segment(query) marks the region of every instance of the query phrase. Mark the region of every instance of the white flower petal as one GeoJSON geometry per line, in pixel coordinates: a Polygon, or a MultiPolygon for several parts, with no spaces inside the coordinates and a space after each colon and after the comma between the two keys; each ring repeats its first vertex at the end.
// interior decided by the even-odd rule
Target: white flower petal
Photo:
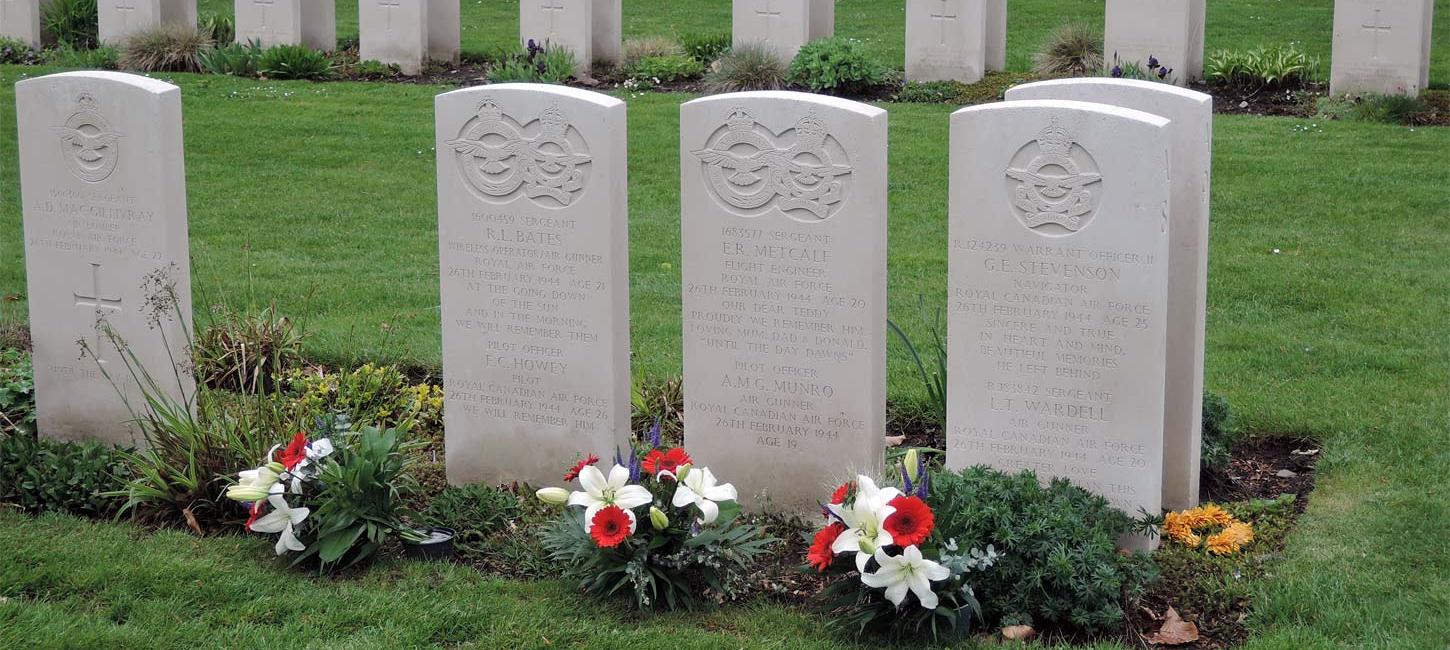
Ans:
{"type": "Polygon", "coordinates": [[[715,522],[719,514],[718,506],[713,501],[706,499],[698,499],[695,503],[702,513],[702,521],[706,524],[711,524],[715,522]]]}
{"type": "Polygon", "coordinates": [[[586,465],[580,472],[578,478],[581,486],[588,495],[596,499],[602,499],[603,491],[608,485],[603,473],[596,467],[592,465],[586,465]]]}
{"type": "Polygon", "coordinates": [[[250,529],[254,532],[270,534],[279,533],[285,528],[290,525],[290,520],[286,511],[279,510],[275,510],[259,518],[251,524],[250,529]]]}
{"type": "Polygon", "coordinates": [[[679,484],[672,500],[672,505],[676,507],[684,507],[695,502],[697,495],[687,484],[679,484]]]}
{"type": "Polygon", "coordinates": [[[592,497],[587,492],[575,491],[568,496],[567,506],[588,506],[598,501],[592,497]]]}
{"type": "Polygon", "coordinates": [[[617,490],[626,486],[628,482],[630,474],[629,469],[620,465],[614,465],[609,474],[607,487],[612,488],[617,490]]]}
{"type": "Polygon", "coordinates": [[[738,494],[736,488],[731,484],[727,483],[707,489],[704,494],[705,498],[718,502],[727,501],[734,501],[738,499],[738,494]]]}
{"type": "Polygon", "coordinates": [[[885,591],[885,597],[894,605],[899,607],[902,603],[908,590],[907,584],[903,581],[898,581],[888,586],[885,591]]]}
{"type": "Polygon", "coordinates": [[[623,509],[627,510],[651,503],[653,500],[653,496],[647,489],[642,486],[636,485],[627,485],[616,490],[614,497],[614,503],[623,509]]]}
{"type": "Polygon", "coordinates": [[[292,508],[289,512],[289,519],[292,525],[296,525],[301,523],[306,520],[310,513],[310,508],[292,508]]]}
{"type": "Polygon", "coordinates": [[[859,550],[860,530],[855,528],[849,528],[841,533],[833,543],[831,549],[833,553],[840,553],[859,550]]]}

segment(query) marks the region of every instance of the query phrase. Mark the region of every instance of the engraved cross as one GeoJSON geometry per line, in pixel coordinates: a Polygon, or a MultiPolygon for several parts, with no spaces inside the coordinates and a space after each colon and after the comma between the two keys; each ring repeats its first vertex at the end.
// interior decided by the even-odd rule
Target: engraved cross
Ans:
{"type": "MultiPolygon", "coordinates": [[[[117,312],[122,311],[122,301],[120,297],[111,298],[103,297],[100,286],[101,280],[101,263],[91,263],[91,281],[92,287],[88,296],[78,292],[73,292],[74,306],[93,308],[98,320],[103,316],[103,310],[109,310],[117,312]]],[[[96,344],[93,352],[98,363],[107,363],[101,356],[101,335],[98,329],[96,344]]]]}
{"type": "Polygon", "coordinates": [[[939,24],[940,40],[939,45],[946,46],[947,26],[947,21],[958,21],[958,16],[955,12],[948,14],[948,0],[941,0],[941,9],[939,13],[930,14],[930,17],[939,24]]]}
{"type": "Polygon", "coordinates": [[[135,0],[115,0],[114,6],[116,11],[122,12],[123,20],[123,29],[129,30],[136,9],[135,0]]]}
{"type": "Polygon", "coordinates": [[[772,11],[772,0],[761,0],[755,12],[757,16],[765,21],[766,29],[766,34],[770,34],[772,26],[774,25],[776,20],[782,16],[782,12],[777,9],[772,11]]]}
{"type": "Polygon", "coordinates": [[[1388,34],[1392,29],[1391,25],[1384,24],[1384,20],[1381,16],[1382,9],[1377,6],[1374,10],[1374,19],[1371,24],[1366,24],[1362,25],[1362,30],[1371,32],[1374,37],[1373,59],[1379,60],[1380,40],[1381,34],[1388,34]]]}
{"type": "Polygon", "coordinates": [[[261,12],[261,29],[266,30],[268,25],[268,9],[274,4],[275,0],[253,0],[253,4],[258,7],[261,12]]]}
{"type": "Polygon", "coordinates": [[[551,40],[557,34],[557,19],[564,10],[563,0],[553,0],[550,2],[545,2],[541,8],[549,16],[549,26],[545,41],[551,40]]]}
{"type": "Polygon", "coordinates": [[[385,8],[387,12],[387,22],[386,31],[392,32],[393,28],[392,24],[393,10],[401,5],[401,0],[378,0],[378,6],[385,8]]]}

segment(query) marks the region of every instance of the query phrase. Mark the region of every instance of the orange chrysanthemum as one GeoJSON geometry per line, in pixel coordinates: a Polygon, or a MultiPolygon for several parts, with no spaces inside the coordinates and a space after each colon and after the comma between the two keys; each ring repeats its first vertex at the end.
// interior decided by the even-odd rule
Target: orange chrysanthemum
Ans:
{"type": "Polygon", "coordinates": [[[1215,504],[1207,504],[1200,507],[1178,512],[1170,512],[1165,515],[1162,530],[1165,536],[1189,547],[1197,548],[1205,544],[1205,539],[1199,532],[1211,529],[1220,529],[1206,538],[1208,551],[1221,556],[1237,552],[1245,545],[1253,540],[1253,531],[1249,524],[1239,521],[1223,508],[1215,504]]]}
{"type": "Polygon", "coordinates": [[[1255,538],[1252,528],[1246,523],[1236,521],[1226,526],[1221,532],[1207,537],[1207,547],[1210,552],[1217,555],[1226,555],[1238,552],[1247,544],[1255,538]]]}

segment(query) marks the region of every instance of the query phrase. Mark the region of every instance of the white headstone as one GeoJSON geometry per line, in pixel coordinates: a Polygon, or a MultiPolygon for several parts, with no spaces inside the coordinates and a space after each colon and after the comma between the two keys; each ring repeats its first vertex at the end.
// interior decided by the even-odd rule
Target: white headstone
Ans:
{"type": "Polygon", "coordinates": [[[460,0],[428,0],[428,25],[427,29],[428,49],[428,58],[437,61],[456,63],[461,59],[461,25],[460,0]]]}
{"type": "Polygon", "coordinates": [[[591,0],[520,0],[520,43],[526,43],[531,40],[543,46],[563,47],[575,53],[576,73],[587,76],[593,56],[593,36],[595,28],[594,16],[595,2],[591,0]]]}
{"type": "Polygon", "coordinates": [[[1366,93],[1416,96],[1428,87],[1433,9],[1433,0],[1336,0],[1334,7],[1334,29],[1331,62],[1331,93],[1335,95],[1366,93]]]}
{"type": "Polygon", "coordinates": [[[591,42],[593,55],[592,60],[617,65],[623,62],[622,34],[622,0],[591,0],[593,5],[592,10],[592,22],[593,26],[591,42]]]}
{"type": "Polygon", "coordinates": [[[949,341],[947,463],[953,469],[984,464],[1006,471],[1033,469],[1042,482],[1061,476],[1103,496],[1128,514],[1159,513],[1161,499],[1167,290],[1169,265],[1169,122],[1162,117],[1107,105],[1065,101],[1013,101],[963,109],[952,115],[950,151],[948,334],[949,341]]]}
{"type": "Polygon", "coordinates": [[[794,512],[813,511],[822,492],[852,474],[879,472],[884,449],[885,397],[887,189],[887,114],[877,107],[836,98],[792,92],[755,92],[718,95],[687,102],[681,109],[681,170],[685,423],[686,445],[693,457],[739,487],[745,505],[794,512]]]}
{"type": "Polygon", "coordinates": [[[427,57],[428,45],[428,7],[431,0],[359,0],[360,59],[375,60],[389,64],[397,64],[405,75],[415,75],[420,72],[427,57]]]}
{"type": "Polygon", "coordinates": [[[111,335],[118,336],[163,391],[176,401],[193,391],[186,348],[191,311],[186,201],[180,91],[176,86],[150,78],[115,72],[66,72],[16,83],[21,193],[38,422],[41,435],[66,440],[95,439],[123,445],[142,444],[130,423],[134,415],[116,389],[140,412],[145,403],[111,335]]]}
{"type": "Polygon", "coordinates": [[[42,44],[41,21],[43,7],[51,0],[0,0],[0,38],[10,38],[19,40],[38,49],[42,44]]]}
{"type": "Polygon", "coordinates": [[[136,32],[166,24],[174,23],[193,26],[197,24],[197,11],[196,0],[98,0],[98,37],[103,42],[118,46],[136,32]]]}
{"type": "Polygon", "coordinates": [[[913,81],[936,81],[953,80],[970,84],[981,80],[985,70],[988,50],[986,39],[989,26],[987,22],[987,6],[995,0],[907,0],[906,9],[907,17],[905,34],[906,50],[906,77],[913,81]]]}
{"type": "Polygon", "coordinates": [[[286,44],[301,44],[303,35],[302,0],[234,0],[235,39],[239,43],[257,41],[264,47],[286,44]]]}
{"type": "Polygon", "coordinates": [[[1116,61],[1125,65],[1137,63],[1147,72],[1149,57],[1156,58],[1162,65],[1172,70],[1166,79],[1178,85],[1201,79],[1203,72],[1204,31],[1206,19],[1206,0],[1107,0],[1104,56],[1109,67],[1116,61]]]}
{"type": "Polygon", "coordinates": [[[812,0],[810,7],[810,24],[807,42],[817,40],[834,37],[835,17],[835,5],[837,0],[812,0]]]}
{"type": "Polygon", "coordinates": [[[1199,505],[1199,488],[1208,247],[1212,137],[1212,96],[1156,82],[1105,78],[1083,78],[1039,82],[1008,89],[1005,96],[1008,101],[1054,99],[1094,102],[1147,112],[1170,120],[1170,218],[1169,287],[1166,318],[1167,335],[1162,507],[1178,511],[1199,505]]]}
{"type": "Polygon", "coordinates": [[[985,37],[987,46],[986,65],[986,71],[1005,71],[1006,67],[1008,16],[1007,0],[987,0],[986,15],[986,32],[985,37]]]}
{"type": "Polygon", "coordinates": [[[337,50],[336,8],[335,0],[299,0],[302,4],[301,12],[302,34],[302,43],[313,48],[329,52],[337,50]]]}
{"type": "Polygon", "coordinates": [[[787,64],[792,61],[802,46],[812,39],[824,26],[811,21],[812,7],[821,0],[732,0],[732,43],[737,47],[744,45],[762,45],[770,48],[787,64]]]}
{"type": "Polygon", "coordinates": [[[452,483],[526,481],[533,485],[557,485],[566,465],[591,453],[606,459],[629,444],[630,390],[626,106],[621,100],[579,89],[541,84],[500,84],[455,91],[436,96],[436,118],[447,473],[452,483]]]}

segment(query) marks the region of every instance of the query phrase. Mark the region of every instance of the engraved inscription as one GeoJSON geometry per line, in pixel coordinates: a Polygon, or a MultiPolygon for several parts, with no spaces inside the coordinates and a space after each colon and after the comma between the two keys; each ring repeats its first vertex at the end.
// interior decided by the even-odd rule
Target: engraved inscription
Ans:
{"type": "Polygon", "coordinates": [[[1039,133],[1036,140],[1018,151],[1005,173],[1015,214],[1030,230],[1047,235],[1064,235],[1081,230],[1092,220],[1102,195],[1094,189],[1103,179],[1091,154],[1077,144],[1067,130],[1054,120],[1039,133]]]}
{"type": "Polygon", "coordinates": [[[542,207],[559,208],[569,206],[586,186],[588,169],[591,161],[587,144],[557,106],[549,108],[535,122],[525,125],[505,114],[493,100],[485,98],[481,103],[477,115],[464,124],[457,139],[448,141],[447,145],[453,148],[459,171],[481,199],[494,203],[507,203],[523,195],[542,207]],[[529,137],[530,130],[537,130],[537,135],[529,137]]]}
{"type": "Polygon", "coordinates": [[[740,216],[755,217],[777,210],[796,221],[807,223],[821,222],[839,213],[848,192],[852,169],[848,155],[841,144],[814,115],[808,115],[784,133],[775,136],[745,109],[736,107],[724,124],[707,139],[706,148],[692,152],[700,161],[710,192],[724,209],[740,216]]]}
{"type": "Polygon", "coordinates": [[[61,126],[52,128],[59,140],[68,169],[78,178],[86,182],[97,183],[105,180],[114,172],[119,156],[119,141],[122,136],[114,131],[107,120],[97,111],[93,95],[83,91],[77,97],[77,111],[61,126]]]}

